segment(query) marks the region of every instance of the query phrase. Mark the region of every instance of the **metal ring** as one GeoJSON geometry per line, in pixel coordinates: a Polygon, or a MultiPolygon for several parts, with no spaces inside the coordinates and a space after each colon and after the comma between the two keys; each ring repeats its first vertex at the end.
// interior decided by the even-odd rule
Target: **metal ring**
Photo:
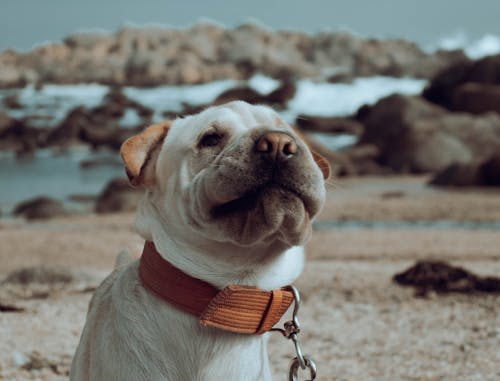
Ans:
{"type": "MultiPolygon", "coordinates": [[[[300,366],[299,361],[296,356],[292,361],[290,365],[289,372],[289,381],[298,381],[298,370],[300,366]]],[[[313,360],[306,356],[305,358],[306,362],[306,367],[309,368],[310,378],[310,379],[306,381],[314,381],[316,378],[317,373],[317,369],[316,365],[313,360]]]]}

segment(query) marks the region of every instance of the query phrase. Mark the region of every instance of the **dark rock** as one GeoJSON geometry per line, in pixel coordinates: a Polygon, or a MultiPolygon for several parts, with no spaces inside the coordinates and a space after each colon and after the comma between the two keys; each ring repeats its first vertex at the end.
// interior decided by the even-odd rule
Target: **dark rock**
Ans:
{"type": "Polygon", "coordinates": [[[255,104],[262,103],[264,96],[252,88],[247,86],[242,86],[226,90],[222,93],[215,99],[214,104],[218,105],[237,100],[241,100],[251,104],[255,104]]]}
{"type": "Polygon", "coordinates": [[[478,172],[478,164],[458,164],[454,163],[447,167],[443,170],[439,172],[431,179],[429,183],[436,186],[475,186],[482,185],[482,181],[478,172]]]}
{"type": "Polygon", "coordinates": [[[401,286],[410,286],[415,288],[417,295],[424,296],[431,290],[440,293],[448,293],[452,292],[463,293],[475,293],[479,292],[490,293],[500,293],[500,278],[494,277],[481,277],[460,267],[454,267],[445,262],[428,260],[418,262],[413,266],[405,271],[394,275],[392,280],[401,286]]]}
{"type": "Polygon", "coordinates": [[[5,113],[0,111],[0,138],[4,136],[6,132],[12,128],[17,122],[17,121],[9,116],[5,113]]]}
{"type": "Polygon", "coordinates": [[[500,186],[500,154],[496,154],[489,159],[484,162],[480,165],[478,170],[483,184],[489,186],[500,186]]]}
{"type": "Polygon", "coordinates": [[[15,216],[21,216],[27,218],[28,220],[41,219],[47,219],[67,215],[68,211],[66,210],[61,202],[47,197],[36,197],[36,198],[28,200],[17,205],[16,206],[13,212],[15,216]]]}
{"type": "MultiPolygon", "coordinates": [[[[500,55],[496,55],[483,58],[476,61],[461,61],[445,69],[437,74],[426,88],[423,93],[424,98],[434,103],[438,104],[451,110],[460,111],[469,111],[467,106],[468,102],[465,102],[465,109],[460,107],[464,105],[460,100],[461,92],[456,93],[460,87],[467,83],[473,83],[485,85],[500,85],[500,55]],[[459,100],[455,99],[458,95],[459,100]]],[[[475,105],[471,110],[482,110],[481,106],[475,105]]],[[[484,87],[482,92],[490,93],[488,87],[484,87]]],[[[473,88],[477,95],[478,89],[479,88],[473,88]]],[[[469,87],[468,91],[472,91],[469,87]]]]}
{"type": "Polygon", "coordinates": [[[88,110],[81,106],[75,108],[69,112],[65,119],[53,130],[49,134],[47,138],[47,145],[51,146],[55,145],[60,146],[68,145],[80,142],[80,136],[82,129],[90,123],[90,114],[88,110]]]}
{"type": "Polygon", "coordinates": [[[380,155],[377,160],[381,165],[389,167],[398,172],[438,172],[455,163],[466,164],[483,160],[500,149],[500,117],[492,114],[477,117],[466,114],[454,114],[419,97],[404,96],[396,94],[383,99],[370,107],[363,107],[358,113],[358,119],[364,126],[364,131],[360,139],[360,144],[374,144],[380,151],[380,155]]]}
{"type": "Polygon", "coordinates": [[[482,161],[468,164],[453,164],[438,173],[431,179],[430,184],[440,186],[454,186],[458,187],[465,186],[500,186],[500,155],[496,154],[482,161]]]}
{"type": "Polygon", "coordinates": [[[74,202],[83,203],[95,203],[97,199],[97,196],[92,194],[72,194],[68,196],[68,199],[74,202]]]}
{"type": "Polygon", "coordinates": [[[153,110],[139,103],[129,99],[124,95],[121,88],[116,86],[111,88],[100,105],[91,109],[87,109],[83,107],[77,107],[70,112],[57,128],[50,132],[47,138],[47,145],[51,146],[55,145],[62,146],[78,143],[87,143],[94,147],[106,146],[113,149],[119,149],[124,140],[133,135],[137,130],[150,122],[153,110]],[[122,129],[119,124],[120,120],[126,112],[127,108],[135,109],[143,119],[141,125],[135,128],[122,129]]]}
{"type": "Polygon", "coordinates": [[[474,63],[471,61],[464,61],[451,66],[439,73],[433,78],[428,86],[423,90],[423,97],[429,101],[447,108],[451,103],[452,94],[459,85],[467,81],[467,77],[474,63]]]}
{"type": "Polygon", "coordinates": [[[89,144],[95,148],[104,146],[115,150],[119,150],[123,142],[128,138],[134,135],[140,131],[140,129],[121,129],[116,125],[111,123],[98,126],[94,125],[90,125],[83,128],[79,136],[80,140],[89,144]]]}
{"type": "Polygon", "coordinates": [[[263,103],[265,103],[276,107],[285,108],[288,102],[293,99],[295,95],[297,90],[295,81],[293,78],[287,77],[281,83],[279,87],[270,93],[266,96],[263,103]]]}
{"type": "Polygon", "coordinates": [[[134,188],[133,189],[127,179],[114,179],[108,183],[104,189],[98,197],[95,208],[96,213],[105,213],[127,211],[132,211],[136,209],[136,207],[144,192],[142,189],[134,188]]]}
{"type": "Polygon", "coordinates": [[[35,149],[44,144],[48,131],[48,129],[31,127],[26,124],[24,120],[18,120],[10,117],[6,114],[0,111],[0,149],[3,149],[15,151],[21,155],[32,153],[35,149]]]}
{"type": "Polygon", "coordinates": [[[23,107],[19,100],[17,93],[12,95],[7,96],[3,99],[3,103],[6,108],[11,109],[20,109],[23,107]]]}
{"type": "Polygon", "coordinates": [[[311,131],[330,133],[337,133],[350,134],[360,136],[363,130],[363,126],[360,122],[353,118],[343,117],[324,117],[308,115],[298,115],[296,121],[296,125],[301,129],[311,131]]]}
{"type": "Polygon", "coordinates": [[[7,275],[3,282],[9,284],[25,285],[36,284],[49,284],[69,283],[74,280],[74,274],[67,268],[56,266],[41,265],[41,266],[26,267],[13,271],[7,275]]]}
{"type": "Polygon", "coordinates": [[[4,312],[11,313],[17,313],[24,312],[25,310],[25,308],[16,306],[12,304],[10,304],[0,303],[0,312],[6,313],[4,312]]]}
{"type": "Polygon", "coordinates": [[[480,84],[479,83],[467,82],[453,90],[449,107],[451,110],[462,111],[474,114],[481,114],[489,112],[495,112],[500,114],[500,85],[480,84]]]}

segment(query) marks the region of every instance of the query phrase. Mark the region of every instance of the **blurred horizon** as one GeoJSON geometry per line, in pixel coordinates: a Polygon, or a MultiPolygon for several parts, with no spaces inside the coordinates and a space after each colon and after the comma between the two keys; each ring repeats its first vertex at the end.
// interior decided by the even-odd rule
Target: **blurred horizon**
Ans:
{"type": "Polygon", "coordinates": [[[401,38],[413,41],[424,47],[434,47],[439,41],[460,47],[459,40],[462,44],[480,39],[486,35],[500,36],[500,25],[497,20],[500,13],[500,2],[492,0],[480,0],[473,3],[460,3],[450,0],[435,2],[428,0],[412,3],[407,1],[387,0],[367,3],[360,0],[344,1],[313,0],[308,2],[275,0],[255,0],[251,2],[235,1],[227,3],[217,0],[200,3],[190,0],[181,1],[155,0],[140,3],[130,0],[109,0],[104,4],[95,0],[83,2],[56,0],[41,2],[37,0],[3,0],[0,16],[0,52],[9,49],[26,51],[45,43],[61,41],[65,36],[77,32],[99,31],[112,32],[127,26],[142,27],[155,26],[185,28],[205,19],[231,29],[247,22],[256,22],[269,28],[299,30],[314,34],[327,30],[336,31],[346,31],[366,37],[389,38],[401,38]]]}

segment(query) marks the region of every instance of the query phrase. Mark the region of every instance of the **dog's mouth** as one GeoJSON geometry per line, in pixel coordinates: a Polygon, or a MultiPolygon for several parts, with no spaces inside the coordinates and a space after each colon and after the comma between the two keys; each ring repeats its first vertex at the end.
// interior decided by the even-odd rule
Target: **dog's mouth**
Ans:
{"type": "Polygon", "coordinates": [[[302,200],[307,208],[307,204],[304,200],[304,197],[297,191],[285,185],[274,182],[270,182],[264,185],[246,192],[242,196],[238,198],[214,207],[211,212],[212,216],[217,219],[250,211],[256,208],[261,198],[267,196],[269,189],[274,189],[279,191],[288,193],[302,200]]]}

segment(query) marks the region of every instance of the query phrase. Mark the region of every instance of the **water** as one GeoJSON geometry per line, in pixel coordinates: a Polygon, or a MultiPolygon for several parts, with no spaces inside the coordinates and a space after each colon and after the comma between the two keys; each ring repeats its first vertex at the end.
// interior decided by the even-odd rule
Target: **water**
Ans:
{"type": "Polygon", "coordinates": [[[118,160],[117,154],[107,151],[101,151],[97,153],[92,153],[86,149],[77,149],[57,154],[47,150],[38,151],[34,156],[19,159],[10,154],[1,154],[0,159],[0,210],[4,213],[10,213],[15,204],[30,198],[43,195],[69,202],[69,196],[74,194],[97,195],[111,178],[124,176],[123,166],[113,165],[103,165],[87,169],[80,168],[80,162],[92,158],[106,158],[118,160]]]}
{"type": "Polygon", "coordinates": [[[478,221],[430,220],[404,221],[393,221],[373,220],[369,221],[353,220],[329,220],[315,222],[313,226],[315,230],[352,230],[375,229],[389,230],[400,229],[421,229],[444,230],[485,230],[500,231],[500,221],[494,221],[490,222],[478,221]]]}
{"type": "MultiPolygon", "coordinates": [[[[80,168],[80,162],[89,158],[108,157],[117,157],[117,153],[112,153],[108,151],[92,152],[87,149],[72,149],[64,153],[57,153],[47,150],[41,150],[35,153],[33,157],[18,159],[14,155],[0,152],[0,211],[10,212],[15,204],[32,197],[44,195],[65,201],[74,193],[96,195],[111,178],[124,176],[123,167],[119,165],[108,165],[85,169],[80,168]]],[[[374,77],[357,79],[351,84],[317,83],[311,80],[298,80],[296,96],[289,103],[289,108],[281,113],[283,118],[293,124],[298,114],[305,114],[327,116],[341,116],[351,114],[364,104],[375,102],[379,99],[395,92],[406,94],[419,94],[426,85],[426,81],[409,78],[374,77]]],[[[90,108],[99,105],[109,90],[107,86],[95,84],[82,84],[78,85],[47,85],[38,90],[31,86],[20,89],[0,89],[0,110],[16,118],[29,118],[29,125],[36,127],[53,127],[62,121],[69,111],[78,106],[90,108]],[[16,94],[23,108],[17,109],[3,109],[3,98],[16,94]]],[[[125,87],[124,92],[126,96],[154,110],[154,121],[162,120],[163,111],[181,111],[183,103],[194,105],[203,105],[211,102],[222,92],[237,85],[237,81],[225,80],[200,85],[178,86],[161,86],[153,88],[139,88],[125,87]]],[[[323,134],[318,133],[313,136],[330,149],[337,149],[354,144],[356,140],[355,136],[323,134]]],[[[257,74],[248,81],[248,85],[264,94],[273,90],[280,84],[276,80],[257,74]]],[[[135,110],[127,110],[120,122],[121,128],[130,128],[136,126],[140,121],[135,110]]]]}

